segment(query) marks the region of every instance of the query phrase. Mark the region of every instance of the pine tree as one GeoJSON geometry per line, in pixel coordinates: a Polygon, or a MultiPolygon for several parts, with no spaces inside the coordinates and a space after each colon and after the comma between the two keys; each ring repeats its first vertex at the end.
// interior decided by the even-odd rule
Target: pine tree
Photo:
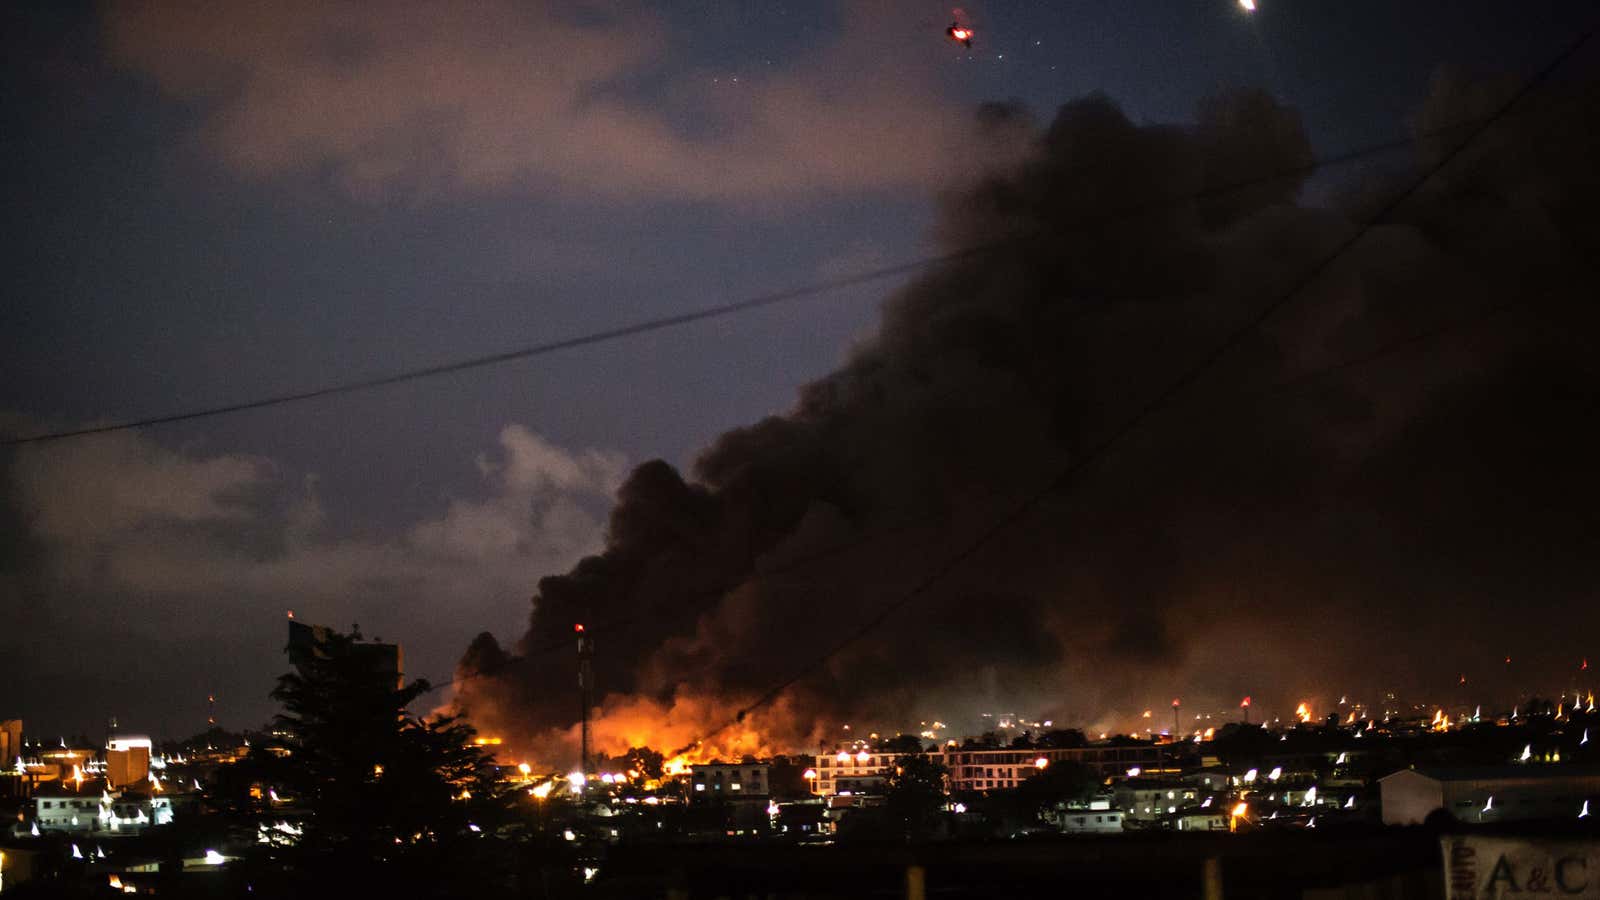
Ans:
{"type": "Polygon", "coordinates": [[[488,754],[473,744],[474,730],[451,717],[413,717],[406,708],[430,689],[425,680],[400,685],[394,673],[375,665],[356,635],[334,634],[320,637],[313,652],[297,657],[295,671],[281,676],[273,695],[284,709],[274,720],[274,738],[245,764],[254,787],[245,818],[272,841],[238,869],[257,896],[393,891],[389,896],[492,896],[508,887],[510,806],[488,754]]]}

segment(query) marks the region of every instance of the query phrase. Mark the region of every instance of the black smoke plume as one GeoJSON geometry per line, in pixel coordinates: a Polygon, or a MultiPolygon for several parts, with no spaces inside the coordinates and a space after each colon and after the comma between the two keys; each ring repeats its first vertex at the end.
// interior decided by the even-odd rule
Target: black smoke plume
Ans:
{"type": "Polygon", "coordinates": [[[942,198],[936,236],[946,249],[990,248],[930,270],[885,301],[880,328],[838,371],[801,389],[793,410],[722,435],[685,476],[659,460],[638,467],[618,494],[605,551],[539,583],[519,665],[486,633],[466,653],[458,703],[480,726],[550,757],[569,756],[578,709],[571,630],[581,620],[597,635],[598,731],[606,750],[646,741],[664,749],[703,735],[883,608],[1106,437],[1365,225],[1362,240],[1183,394],[919,598],[713,745],[721,752],[811,745],[851,723],[894,731],[922,720],[969,721],[980,710],[1021,712],[1093,729],[1135,727],[1139,710],[1183,695],[1186,710],[1221,712],[1249,693],[1269,716],[1345,694],[1375,702],[1384,691],[1453,703],[1461,672],[1487,700],[1562,689],[1595,634],[1597,463],[1596,285],[1600,250],[1596,91],[1571,84],[1522,101],[1382,223],[1367,220],[1467,137],[1511,92],[1507,85],[1441,75],[1418,118],[1412,151],[1311,175],[1312,152],[1296,112],[1255,91],[1206,102],[1190,126],[1137,126],[1104,96],[1069,103],[1042,129],[1017,108],[993,106],[978,118],[998,142],[1022,136],[1030,152],[942,198]]]}

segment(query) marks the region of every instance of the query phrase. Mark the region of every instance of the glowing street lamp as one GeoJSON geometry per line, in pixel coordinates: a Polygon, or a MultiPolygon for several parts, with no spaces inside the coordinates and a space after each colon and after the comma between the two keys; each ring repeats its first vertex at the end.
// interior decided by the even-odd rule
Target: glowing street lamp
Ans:
{"type": "Polygon", "coordinates": [[[1248,808],[1247,803],[1241,801],[1232,809],[1229,821],[1229,831],[1233,832],[1237,830],[1239,820],[1245,818],[1248,813],[1248,808]]]}

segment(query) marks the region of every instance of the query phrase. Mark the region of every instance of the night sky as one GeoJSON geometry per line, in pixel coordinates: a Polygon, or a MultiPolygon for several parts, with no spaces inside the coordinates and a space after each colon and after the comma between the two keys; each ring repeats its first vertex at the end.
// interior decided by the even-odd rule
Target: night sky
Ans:
{"type": "MultiPolygon", "coordinates": [[[[1404,136],[1441,66],[1525,79],[1588,27],[1583,3],[1261,3],[1255,15],[1218,0],[1181,3],[992,2],[964,7],[978,39],[970,52],[942,37],[952,11],[933,3],[384,4],[113,4],[19,3],[0,13],[0,150],[8,228],[0,247],[0,424],[13,435],[139,418],[347,381],[573,335],[867,270],[938,252],[939,203],[997,161],[973,128],[980,103],[1016,100],[1044,128],[1062,104],[1101,91],[1135,124],[1191,122],[1202,101],[1231,88],[1262,88],[1295,112],[1317,157],[1404,136]]],[[[702,324],[493,368],[306,404],[4,451],[0,543],[0,717],[23,716],[33,734],[98,733],[109,715],[131,730],[174,736],[201,731],[209,692],[225,726],[258,726],[271,712],[271,680],[283,667],[284,613],[403,642],[410,674],[447,679],[473,636],[487,629],[509,647],[523,635],[537,583],[602,548],[614,495],[635,465],[658,458],[685,471],[723,432],[793,408],[798,388],[835,370],[878,329],[888,281],[702,324]]],[[[1399,154],[1318,173],[1300,200],[1314,206],[1410,159],[1399,154]]],[[[1515,566],[1536,571],[1549,560],[1520,545],[1515,566]]],[[[1446,561],[1435,574],[1441,593],[1461,588],[1446,561]]],[[[1243,677],[1207,685],[1218,696],[1251,683],[1243,677]]]]}

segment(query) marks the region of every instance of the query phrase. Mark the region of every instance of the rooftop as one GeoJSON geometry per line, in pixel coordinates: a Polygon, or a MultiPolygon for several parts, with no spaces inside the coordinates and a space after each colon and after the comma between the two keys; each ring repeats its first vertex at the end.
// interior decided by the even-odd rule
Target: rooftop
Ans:
{"type": "Polygon", "coordinates": [[[1402,770],[1383,777],[1380,781],[1408,771],[1442,782],[1459,781],[1525,780],[1572,778],[1600,778],[1600,767],[1595,766],[1507,765],[1493,766],[1461,767],[1434,767],[1402,770]]]}

